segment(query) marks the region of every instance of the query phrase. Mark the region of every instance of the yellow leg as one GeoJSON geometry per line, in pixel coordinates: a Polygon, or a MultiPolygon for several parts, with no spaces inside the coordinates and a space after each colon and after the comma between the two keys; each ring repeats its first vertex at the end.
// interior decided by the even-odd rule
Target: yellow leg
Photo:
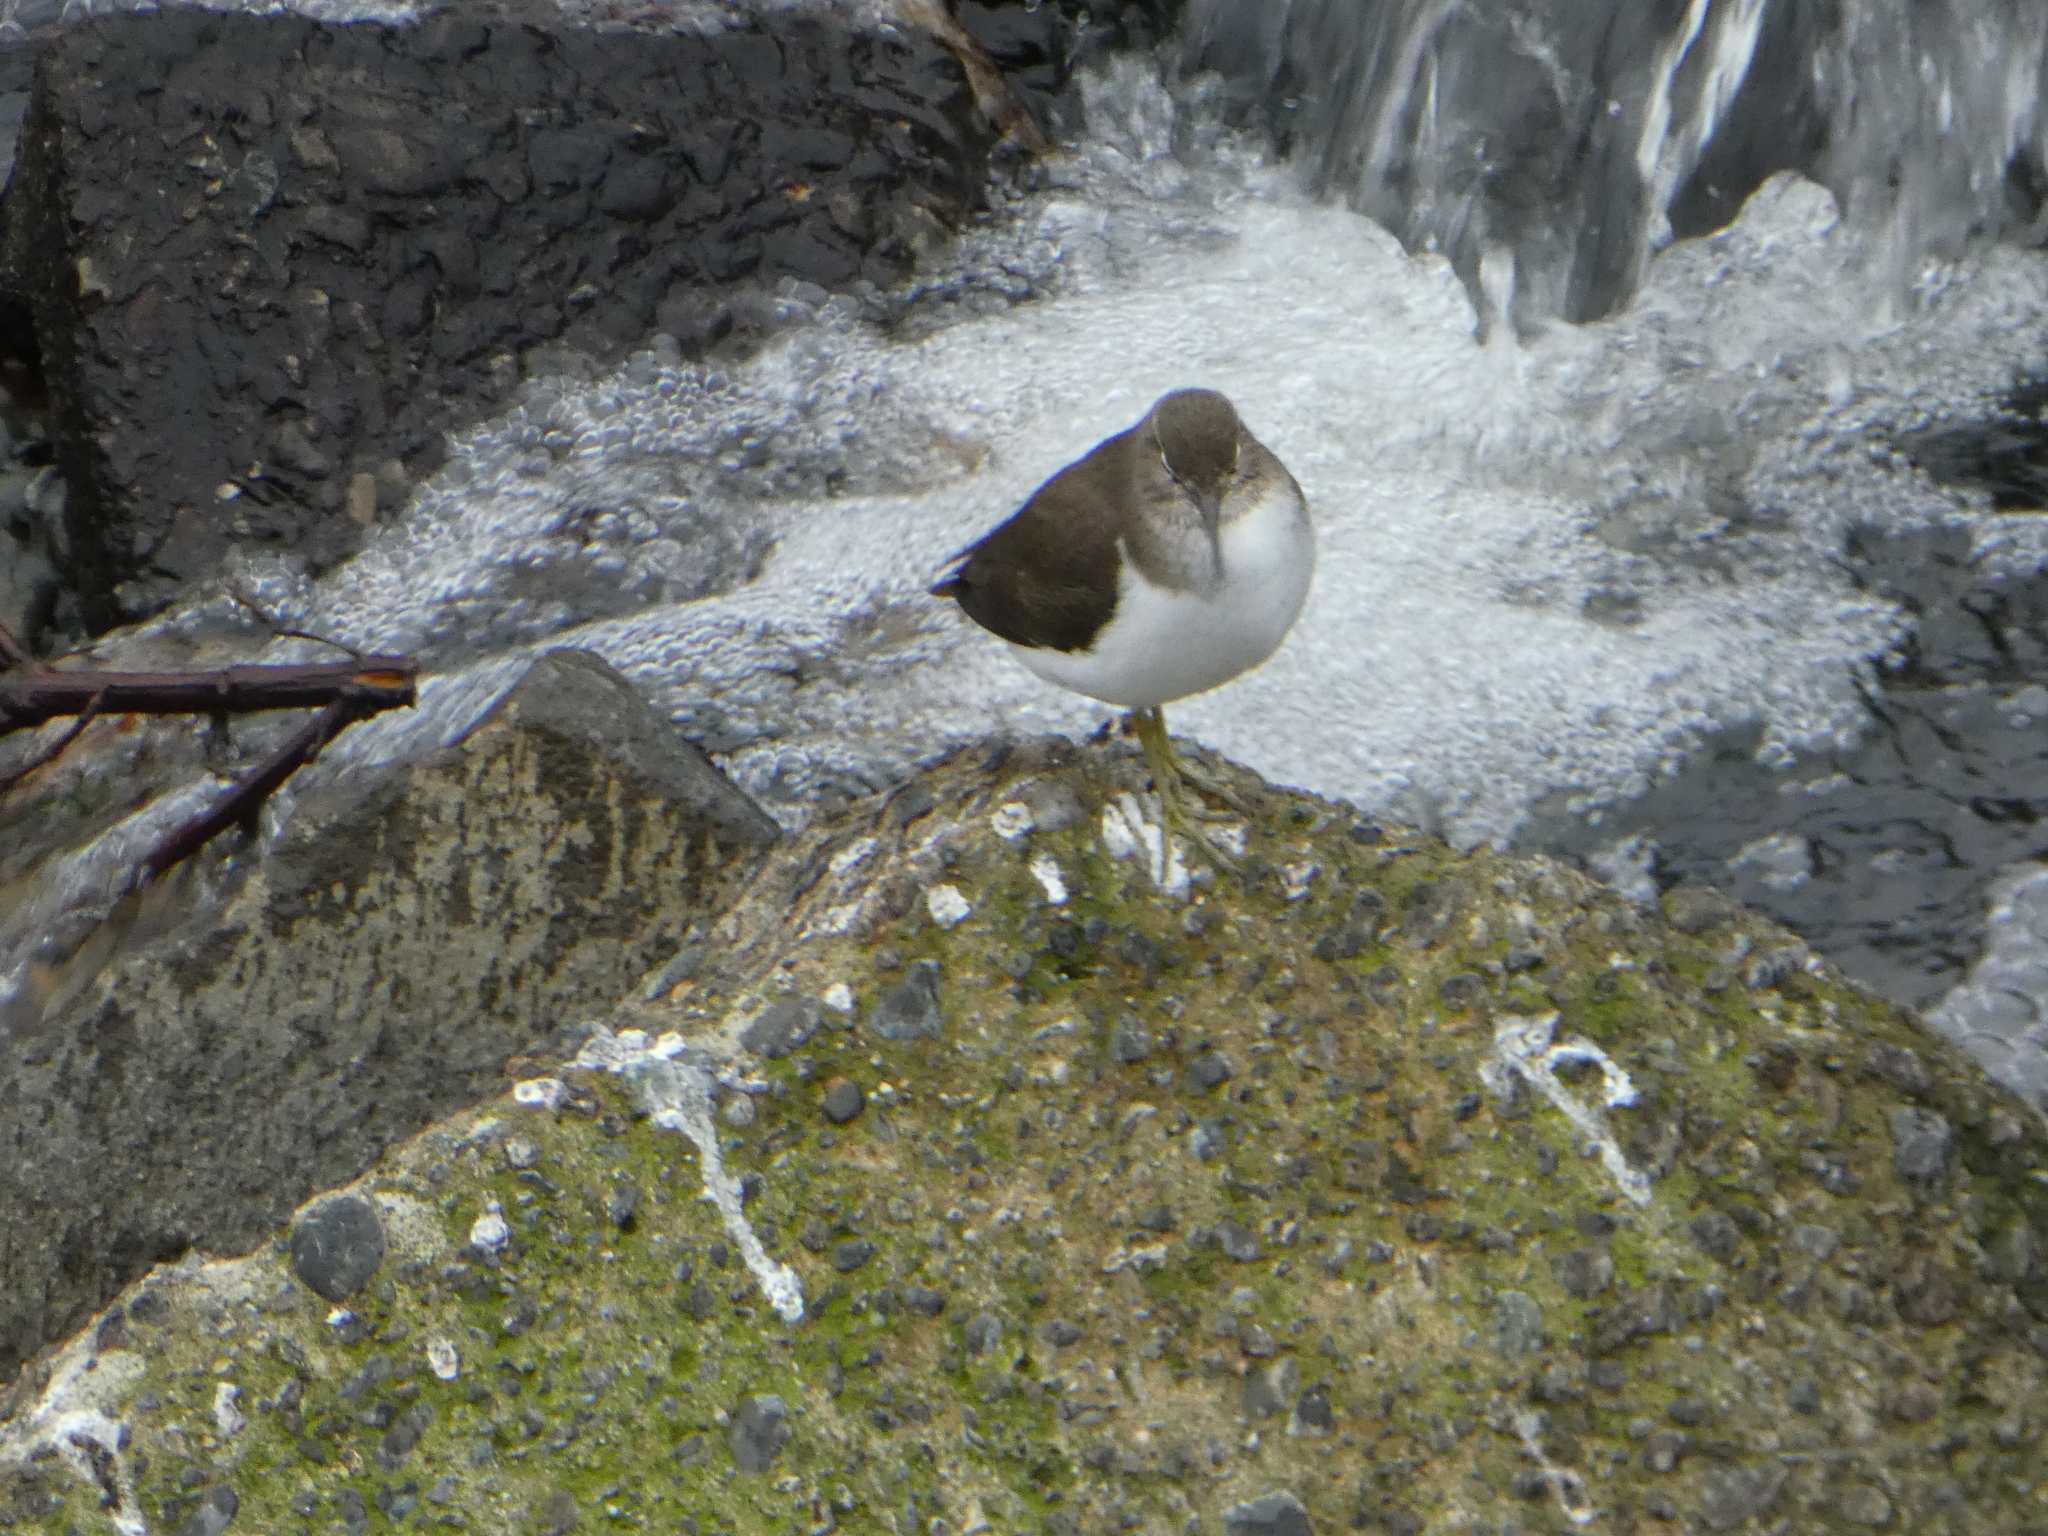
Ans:
{"type": "Polygon", "coordinates": [[[1227,814],[1214,812],[1192,800],[1187,787],[1218,791],[1218,798],[1235,805],[1235,798],[1212,780],[1190,774],[1174,752],[1164,724],[1162,711],[1158,707],[1131,712],[1128,718],[1144,752],[1168,831],[1178,832],[1215,863],[1228,871],[1237,868],[1234,858],[1194,824],[1201,821],[1231,820],[1227,814]]]}

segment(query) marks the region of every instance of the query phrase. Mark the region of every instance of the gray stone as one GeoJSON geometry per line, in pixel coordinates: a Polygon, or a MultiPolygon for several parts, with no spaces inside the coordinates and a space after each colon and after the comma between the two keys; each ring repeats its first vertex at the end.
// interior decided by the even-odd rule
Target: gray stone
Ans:
{"type": "Polygon", "coordinates": [[[1905,1106],[1893,1110],[1890,1118],[1894,1168],[1900,1177],[1911,1182],[1928,1185],[1940,1182],[1948,1174],[1954,1137],[1952,1128],[1945,1117],[1934,1111],[1905,1106]]]}
{"type": "Polygon", "coordinates": [[[779,1059],[808,1042],[820,1025],[820,1008],[807,999],[783,999],[770,1005],[745,1026],[739,1038],[744,1048],[767,1059],[779,1059]]]}
{"type": "Polygon", "coordinates": [[[1543,1315],[1539,1304],[1526,1293],[1510,1290],[1497,1295],[1494,1303],[1495,1347],[1503,1357],[1512,1360],[1534,1354],[1542,1348],[1544,1332],[1543,1315]]]}
{"type": "Polygon", "coordinates": [[[1297,1400],[1288,1433],[1297,1437],[1318,1438],[1328,1435],[1335,1427],[1334,1415],[1327,1393],[1318,1386],[1303,1393],[1297,1400]]]}
{"type": "Polygon", "coordinates": [[[1779,1464],[1752,1468],[1738,1467],[1709,1472],[1701,1483],[1700,1517],[1711,1530],[1731,1531],[1768,1512],[1775,1503],[1788,1475],[1787,1469],[1779,1464]]]}
{"type": "Polygon", "coordinates": [[[1614,1284],[1614,1255],[1602,1247],[1576,1247],[1556,1264],[1556,1281],[1580,1301],[1596,1295],[1614,1284]]]}
{"type": "Polygon", "coordinates": [[[940,1004],[940,967],[936,962],[925,960],[914,963],[908,976],[881,996],[867,1025],[881,1039],[894,1042],[940,1039],[944,1031],[940,1004]]]}
{"type": "Polygon", "coordinates": [[[1215,1230],[1217,1239],[1226,1256],[1237,1262],[1252,1262],[1260,1257],[1262,1249],[1258,1237],[1237,1222],[1226,1220],[1218,1224],[1215,1230]]]}
{"type": "Polygon", "coordinates": [[[630,1231],[635,1224],[640,1203],[640,1191],[636,1185],[622,1181],[611,1186],[607,1191],[605,1206],[606,1218],[613,1227],[621,1232],[630,1231]]]}
{"type": "Polygon", "coordinates": [[[1223,1514],[1225,1536],[1312,1536],[1313,1529],[1304,1505],[1293,1492],[1279,1491],[1227,1508],[1223,1514]]]}
{"type": "Polygon", "coordinates": [[[1130,1065],[1143,1061],[1153,1053],[1154,1043],[1151,1033],[1134,1017],[1127,1016],[1118,1022],[1111,1034],[1110,1051],[1114,1060],[1121,1065],[1130,1065]]]}
{"type": "Polygon", "coordinates": [[[1803,1253],[1818,1261],[1825,1261],[1837,1250],[1840,1241],[1838,1233],[1830,1227],[1811,1223],[1794,1224],[1790,1235],[1792,1244],[1803,1253]]]}
{"type": "Polygon", "coordinates": [[[875,1244],[863,1239],[852,1239],[837,1244],[832,1251],[832,1262],[835,1269],[842,1273],[849,1273],[860,1269],[870,1262],[877,1251],[875,1244]]]}
{"type": "Polygon", "coordinates": [[[731,893],[778,830],[599,657],[566,649],[543,656],[455,743],[419,762],[322,776],[321,761],[297,776],[298,805],[281,839],[219,909],[176,919],[155,943],[137,944],[86,985],[59,989],[57,1011],[40,1017],[14,1010],[0,1032],[0,1071],[13,1109],[0,1120],[0,1230],[25,1237],[0,1245],[0,1380],[37,1348],[69,1331],[152,1264],[187,1250],[247,1252],[313,1193],[351,1182],[390,1146],[451,1111],[503,1090],[505,1064],[571,1019],[603,1014],[731,893]]]}
{"type": "Polygon", "coordinates": [[[177,1536],[222,1536],[239,1510],[239,1497],[233,1489],[223,1484],[208,1490],[201,1500],[198,1509],[179,1526],[177,1536]]]}
{"type": "Polygon", "coordinates": [[[1196,1058],[1189,1068],[1189,1079],[1199,1090],[1211,1090],[1229,1080],[1233,1071],[1227,1057],[1216,1051],[1206,1051],[1196,1058]]]}
{"type": "Polygon", "coordinates": [[[1880,1488],[1871,1484],[1863,1483],[1854,1485],[1842,1493],[1837,1504],[1843,1518],[1852,1524],[1872,1528],[1881,1528],[1892,1523],[1893,1507],[1888,1495],[1880,1488]]]}
{"type": "Polygon", "coordinates": [[[988,1312],[982,1312],[969,1320],[963,1329],[963,1341],[970,1355],[979,1356],[985,1354],[999,1345],[1003,1336],[1003,1329],[1000,1319],[988,1312]]]}
{"type": "Polygon", "coordinates": [[[289,1247],[293,1269],[301,1281],[330,1302],[341,1302],[361,1289],[379,1269],[385,1252],[385,1233],[373,1204],[352,1194],[331,1198],[312,1208],[293,1230],[289,1247]]]}
{"type": "Polygon", "coordinates": [[[1690,1222],[1690,1232],[1695,1243],[1703,1252],[1724,1263],[1734,1258],[1740,1247],[1740,1231],[1730,1217],[1719,1211],[1706,1211],[1690,1222]]]}
{"type": "Polygon", "coordinates": [[[841,1076],[833,1080],[827,1087],[820,1106],[824,1115],[834,1125],[846,1124],[861,1114],[865,1106],[865,1094],[857,1084],[841,1076]]]}
{"type": "Polygon", "coordinates": [[[762,1395],[744,1399],[733,1412],[728,1429],[728,1443],[735,1463],[743,1473],[763,1473],[776,1461],[791,1435],[786,1404],[779,1396],[762,1395]]]}
{"type": "Polygon", "coordinates": [[[1292,1356],[1285,1356],[1267,1363],[1245,1375],[1241,1404],[1243,1415],[1251,1419],[1270,1417],[1288,1411],[1299,1391],[1299,1368],[1292,1356]]]}

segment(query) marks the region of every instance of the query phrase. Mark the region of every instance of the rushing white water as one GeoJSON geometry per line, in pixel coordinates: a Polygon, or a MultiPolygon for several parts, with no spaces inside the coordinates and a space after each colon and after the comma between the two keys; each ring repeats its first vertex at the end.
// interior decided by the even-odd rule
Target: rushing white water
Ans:
{"type": "MultiPolygon", "coordinates": [[[[1441,826],[1460,841],[1507,840],[1533,800],[1566,789],[1590,804],[1625,794],[1712,729],[1758,720],[1774,752],[1859,730],[1855,669],[1894,634],[1899,616],[1852,589],[1830,562],[1849,522],[1958,515],[1904,466],[1871,458],[1868,424],[2002,385],[2036,350],[2026,327],[2048,293],[2048,262],[2003,250],[1936,274],[1908,314],[1874,305],[1827,193],[1792,179],[1771,183],[1726,235],[1666,252],[1626,317],[1481,346],[1465,291],[1442,261],[1410,257],[1363,217],[1306,200],[1255,164],[1224,159],[1197,176],[1164,151],[1165,99],[1134,69],[1097,90],[1093,157],[972,259],[1003,257],[1053,280],[1054,296],[892,340],[830,302],[745,365],[707,369],[651,354],[590,386],[549,385],[524,409],[473,434],[404,522],[289,613],[300,626],[450,662],[541,642],[589,645],[626,669],[780,815],[794,819],[824,789],[885,784],[953,743],[994,730],[1084,729],[1105,712],[1045,686],[921,589],[946,556],[1015,506],[1037,482],[1178,384],[1222,387],[1306,486],[1321,526],[1323,570],[1297,634],[1263,671],[1173,712],[1173,724],[1268,774],[1441,826]],[[752,529],[773,543],[757,578],[705,597],[691,572],[729,568],[752,529]]],[[[363,743],[421,728],[395,718],[351,734],[363,743]]]]}
{"type": "MultiPolygon", "coordinates": [[[[1305,486],[1321,528],[1319,581],[1293,638],[1261,672],[1170,711],[1171,725],[1266,773],[1468,841],[1508,841],[1535,804],[1568,802],[1591,814],[1638,791],[1709,735],[1755,724],[1766,762],[1856,735],[1866,720],[1855,682],[1902,632],[1903,616],[1854,588],[1837,564],[1845,529],[1962,523],[2007,563],[2041,562],[2041,530],[1938,489],[1884,445],[1887,434],[1993,395],[2041,359],[2048,256],[2003,246],[1918,265],[1901,285],[1821,185],[1785,175],[1765,183],[1726,232],[1646,256],[1633,304],[1598,324],[1486,328],[1448,258],[1412,253],[1362,213],[1312,199],[1289,170],[1173,102],[1149,61],[1129,61],[1089,81],[1089,138],[934,276],[894,333],[877,330],[852,303],[787,289],[778,338],[746,362],[689,364],[662,340],[614,373],[536,383],[518,409],[463,436],[444,471],[354,560],[314,582],[276,560],[237,573],[289,623],[364,647],[413,651],[432,669],[420,710],[352,728],[310,774],[345,773],[451,739],[540,648],[583,645],[613,660],[775,814],[794,823],[831,796],[888,784],[957,744],[997,732],[1086,731],[1107,712],[1043,684],[923,588],[949,554],[1005,515],[1045,477],[1178,385],[1220,387],[1305,486]]],[[[206,594],[151,629],[231,623],[228,603],[206,594]]],[[[83,874],[9,922],[15,939],[90,883],[83,874]]],[[[2048,1057],[2031,1044],[2017,1078],[2048,1083],[2048,1057]]]]}
{"type": "Polygon", "coordinates": [[[1902,286],[1928,255],[1953,255],[1974,238],[2039,222],[2041,189],[2048,184],[2048,116],[2040,107],[2048,71],[2048,8],[1999,0],[1917,0],[1912,4],[1833,5],[1794,0],[1690,0],[1682,5],[1646,5],[1637,0],[1504,0],[1480,7],[1434,0],[1188,0],[1181,51],[1191,68],[1214,72],[1223,104],[1290,137],[1315,185],[1347,198],[1418,248],[1445,251],[1469,277],[1491,252],[1518,268],[1517,313],[1597,316],[1629,301],[1651,253],[1678,233],[1708,230],[1768,172],[1793,169],[1832,189],[1867,244],[1871,272],[1902,286]]]}

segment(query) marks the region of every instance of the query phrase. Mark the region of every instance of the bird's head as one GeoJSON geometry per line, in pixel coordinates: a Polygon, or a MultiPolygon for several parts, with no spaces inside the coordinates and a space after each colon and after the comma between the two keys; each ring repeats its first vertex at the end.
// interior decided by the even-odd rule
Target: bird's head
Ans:
{"type": "Polygon", "coordinates": [[[1197,504],[1212,534],[1220,523],[1220,504],[1238,475],[1242,427],[1235,408],[1223,394],[1207,389],[1182,389],[1165,394],[1154,406],[1146,422],[1150,437],[1168,473],[1197,504]]]}

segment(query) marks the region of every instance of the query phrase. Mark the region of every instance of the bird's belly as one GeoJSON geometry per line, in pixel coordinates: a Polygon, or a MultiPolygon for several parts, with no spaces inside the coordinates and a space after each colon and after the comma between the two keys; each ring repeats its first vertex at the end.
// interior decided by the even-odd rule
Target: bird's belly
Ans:
{"type": "Polygon", "coordinates": [[[1223,578],[1213,591],[1202,594],[1175,592],[1144,581],[1127,560],[1120,585],[1116,615],[1087,651],[1069,652],[1012,645],[1024,665],[1053,683],[1127,709],[1149,708],[1214,688],[1262,663],[1277,649],[1303,607],[1314,568],[1314,530],[1293,495],[1274,495],[1224,528],[1221,539],[1223,578]]]}

